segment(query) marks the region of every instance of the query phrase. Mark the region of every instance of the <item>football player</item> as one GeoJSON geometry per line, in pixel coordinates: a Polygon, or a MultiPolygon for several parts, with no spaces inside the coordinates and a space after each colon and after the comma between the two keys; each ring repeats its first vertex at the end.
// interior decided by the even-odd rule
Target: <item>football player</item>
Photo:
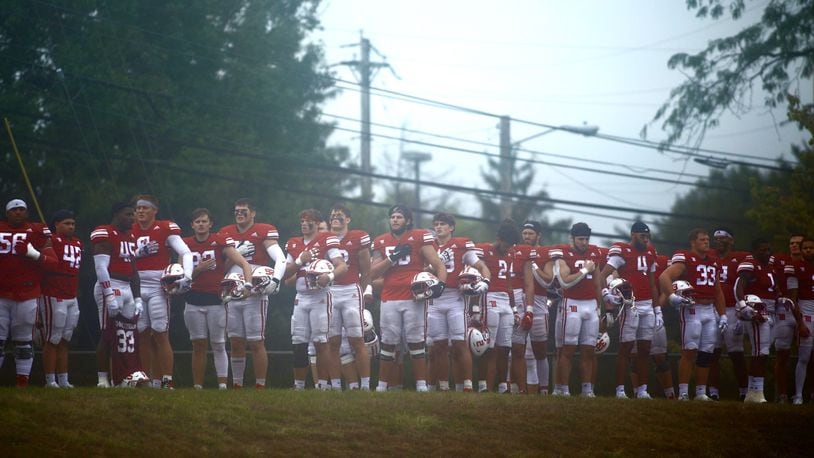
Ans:
{"type": "Polygon", "coordinates": [[[366,357],[366,350],[362,326],[362,315],[366,302],[372,301],[372,287],[370,283],[370,235],[362,230],[351,230],[349,226],[351,221],[351,211],[347,206],[337,203],[331,207],[329,218],[331,230],[340,243],[339,252],[345,261],[348,270],[346,274],[336,279],[331,289],[333,308],[333,312],[329,336],[329,346],[334,358],[340,358],[345,335],[352,352],[344,354],[356,355],[354,363],[363,391],[370,391],[370,358],[366,357]]]}
{"type": "Polygon", "coordinates": [[[16,385],[22,388],[28,385],[34,355],[32,330],[35,324],[37,315],[37,301],[41,294],[40,278],[42,269],[52,269],[56,264],[57,260],[52,248],[51,233],[47,226],[41,223],[29,222],[27,205],[22,199],[12,199],[5,205],[6,221],[0,221],[0,368],[3,362],[6,342],[10,337],[14,344],[14,356],[16,368],[16,385]]]}
{"type": "Polygon", "coordinates": [[[479,258],[474,244],[468,237],[454,237],[455,221],[453,216],[447,213],[441,212],[434,215],[433,222],[436,237],[435,248],[445,268],[447,276],[447,287],[441,296],[428,302],[428,314],[427,318],[428,336],[433,342],[430,348],[430,369],[434,375],[433,380],[437,380],[439,391],[449,391],[449,364],[450,342],[454,364],[453,368],[457,391],[472,392],[472,357],[465,339],[467,321],[464,297],[459,289],[458,278],[464,266],[473,266],[480,274],[482,279],[470,290],[475,295],[485,293],[488,289],[491,273],[484,263],[479,258]]]}
{"type": "Polygon", "coordinates": [[[141,296],[144,301],[145,311],[139,315],[139,331],[142,335],[142,344],[139,348],[142,366],[152,378],[154,387],[173,388],[173,354],[169,337],[170,301],[161,285],[161,279],[164,269],[171,260],[171,249],[178,255],[184,270],[184,277],[178,280],[179,292],[185,292],[190,289],[193,266],[192,253],[181,237],[181,228],[173,221],[156,219],[159,203],[157,197],[144,194],[134,197],[131,201],[135,209],[136,220],[131,230],[136,242],[136,265],[139,272],[141,296]]]}
{"type": "MultiPolygon", "coordinates": [[[[481,243],[476,245],[485,264],[492,274],[488,292],[481,296],[480,313],[472,313],[471,320],[475,326],[481,324],[487,328],[490,336],[489,348],[479,359],[479,392],[493,391],[496,378],[499,377],[498,391],[502,393],[509,389],[507,382],[509,371],[509,354],[513,345],[513,329],[526,318],[527,331],[533,323],[533,277],[530,259],[524,258],[521,250],[515,250],[515,246],[521,241],[520,231],[514,221],[507,219],[499,225],[494,243],[481,243]],[[523,272],[523,282],[516,286],[514,279],[516,275],[515,269],[519,270],[528,268],[528,272],[523,272]],[[518,304],[524,307],[524,315],[520,314],[518,304]],[[520,251],[519,259],[515,258],[520,251]]],[[[526,374],[524,370],[521,374],[513,374],[512,379],[517,380],[519,384],[525,384],[526,374]]],[[[516,359],[524,360],[524,351],[519,351],[516,359]]],[[[524,365],[525,361],[521,361],[520,368],[524,365]]],[[[524,340],[527,332],[522,334],[524,340]]]]}
{"type": "MultiPolygon", "coordinates": [[[[276,227],[270,224],[256,222],[256,209],[252,201],[246,198],[240,198],[234,204],[235,223],[222,228],[219,233],[233,240],[238,251],[252,267],[267,266],[274,261],[272,283],[263,295],[252,295],[242,299],[230,301],[227,311],[227,331],[232,351],[230,359],[233,379],[233,388],[238,389],[243,387],[246,362],[246,346],[251,350],[255,379],[255,388],[261,389],[265,388],[268,365],[268,358],[265,346],[265,336],[268,302],[268,294],[278,293],[280,283],[286,271],[286,256],[278,244],[279,235],[276,227]]],[[[230,272],[239,271],[239,267],[231,267],[230,272]]]]}
{"type": "Polygon", "coordinates": [[[650,229],[645,223],[638,221],[631,226],[631,242],[617,242],[610,247],[606,264],[600,274],[596,276],[596,292],[598,301],[604,302],[606,310],[612,311],[622,304],[622,309],[619,315],[619,348],[616,367],[616,398],[627,398],[624,385],[628,361],[632,346],[637,344],[637,362],[640,385],[635,388],[635,398],[651,399],[647,389],[648,360],[651,344],[657,321],[663,322],[660,306],[653,307],[652,301],[657,293],[653,274],[656,266],[655,258],[656,253],[650,242],[650,229]],[[607,278],[614,273],[630,283],[635,301],[633,305],[624,305],[620,298],[602,294],[602,288],[606,283],[607,278]]]}
{"type": "Polygon", "coordinates": [[[432,299],[439,297],[443,293],[447,276],[446,270],[433,245],[434,239],[431,233],[423,229],[414,229],[412,211],[404,205],[396,204],[388,210],[390,231],[377,237],[373,243],[371,279],[383,277],[383,285],[381,294],[380,323],[381,337],[379,379],[377,391],[385,393],[389,382],[394,381],[391,370],[395,364],[396,348],[405,337],[413,364],[413,375],[416,382],[416,390],[420,392],[428,392],[425,352],[425,330],[426,300],[415,300],[411,292],[412,278],[429,264],[436,273],[439,282],[432,286],[430,295],[432,299]]]}
{"type": "Polygon", "coordinates": [[[131,231],[135,218],[135,211],[132,204],[125,202],[113,203],[111,210],[112,219],[110,224],[98,226],[91,232],[91,241],[97,281],[94,288],[94,296],[97,306],[100,328],[103,337],[97,346],[98,387],[107,388],[111,386],[109,378],[111,359],[110,345],[105,341],[104,336],[110,322],[110,318],[119,314],[124,306],[135,303],[135,299],[139,294],[139,277],[133,261],[136,250],[136,243],[131,231]]]}
{"type": "Polygon", "coordinates": [[[790,265],[785,265],[789,298],[798,305],[795,307],[796,313],[798,336],[798,359],[795,371],[795,394],[792,399],[793,405],[801,405],[803,401],[803,390],[807,374],[807,367],[810,361],[812,352],[814,325],[814,239],[804,238],[801,244],[802,259],[795,261],[790,265]]]}
{"type": "MultiPolygon", "coordinates": [[[[748,379],[744,349],[744,330],[742,324],[736,316],[736,302],[734,290],[738,266],[748,253],[743,251],[734,251],[735,240],[733,231],[725,226],[714,229],[713,234],[715,247],[714,254],[719,260],[719,280],[724,296],[727,320],[729,324],[722,334],[719,340],[725,344],[734,372],[739,391],[740,401],[744,400],[748,390],[748,379]]],[[[718,389],[720,348],[716,348],[713,360],[710,366],[709,389],[709,395],[711,399],[718,400],[720,395],[718,389]]]]}
{"type": "Polygon", "coordinates": [[[183,239],[193,254],[192,288],[185,295],[184,319],[192,344],[192,375],[194,388],[202,389],[207,361],[207,339],[211,345],[219,389],[226,389],[228,374],[228,358],[226,350],[226,306],[221,302],[220,291],[220,283],[226,273],[226,262],[238,266],[242,269],[244,279],[252,279],[252,267],[238,252],[232,240],[220,234],[211,232],[213,225],[211,214],[206,208],[193,209],[191,225],[194,235],[183,239]]]}
{"type": "MultiPolygon", "coordinates": [[[[317,225],[323,218],[316,209],[307,209],[300,212],[299,217],[302,236],[289,239],[286,244],[286,251],[288,255],[286,276],[296,276],[296,296],[291,321],[291,329],[294,358],[294,389],[304,389],[308,368],[308,343],[313,342],[316,350],[318,382],[319,389],[328,389],[341,390],[341,368],[337,351],[335,359],[328,346],[329,329],[333,313],[331,284],[336,278],[340,278],[347,272],[348,268],[340,251],[339,239],[330,232],[318,232],[317,225]]],[[[361,318],[358,323],[361,329],[361,318]]]]}
{"type": "Polygon", "coordinates": [[[571,227],[571,245],[554,247],[549,250],[549,255],[555,262],[554,273],[558,283],[562,286],[564,298],[560,301],[557,312],[555,335],[560,345],[560,352],[557,359],[555,394],[566,396],[570,396],[569,381],[573,356],[578,345],[580,351],[581,395],[587,397],[594,397],[593,380],[594,353],[599,332],[599,307],[596,296],[594,274],[597,269],[601,270],[603,261],[600,249],[590,243],[591,229],[585,222],[578,222],[571,227]]]}
{"type": "Polygon", "coordinates": [[[73,388],[68,379],[68,347],[79,318],[79,309],[77,301],[78,275],[82,259],[83,244],[75,235],[76,223],[73,212],[69,210],[58,210],[51,218],[49,226],[52,233],[53,252],[57,253],[57,267],[43,271],[42,290],[39,307],[41,330],[43,334],[43,368],[45,373],[46,387],[55,388],[73,388]]]}
{"type": "Polygon", "coordinates": [[[764,394],[764,380],[766,360],[769,354],[772,333],[771,329],[777,295],[777,286],[775,280],[777,272],[775,260],[771,254],[771,246],[767,239],[758,238],[753,241],[751,247],[751,253],[744,258],[737,268],[738,277],[735,286],[735,293],[737,301],[736,312],[742,321],[751,344],[752,354],[749,371],[748,390],[743,402],[754,403],[762,403],[766,402],[764,394]],[[753,304],[746,301],[748,295],[753,295],[760,299],[760,303],[753,304]]]}
{"type": "Polygon", "coordinates": [[[775,348],[775,364],[774,368],[775,394],[777,401],[781,403],[788,403],[788,367],[791,354],[791,344],[794,339],[797,323],[793,318],[800,312],[796,310],[796,303],[787,301],[788,293],[785,267],[789,266],[788,272],[793,273],[793,263],[802,260],[801,243],[804,237],[800,234],[795,234],[789,237],[789,254],[781,253],[774,255],[777,271],[777,285],[778,299],[775,308],[774,324],[772,328],[772,341],[775,348]]]}
{"type": "Polygon", "coordinates": [[[534,296],[533,311],[534,319],[529,334],[529,339],[532,355],[532,359],[526,358],[527,374],[535,374],[538,387],[537,394],[548,394],[549,389],[550,369],[547,352],[549,329],[549,308],[552,303],[549,298],[549,289],[544,283],[550,286],[551,275],[550,271],[551,267],[542,262],[542,258],[550,259],[548,247],[541,246],[542,236],[542,225],[536,221],[526,221],[521,228],[521,236],[523,243],[532,247],[536,251],[537,259],[531,268],[536,266],[541,270],[548,270],[548,275],[537,273],[534,277],[539,280],[534,282],[534,296]],[[528,366],[530,362],[536,367],[531,371],[528,366]],[[544,281],[548,277],[549,283],[544,281]]]}
{"type": "Polygon", "coordinates": [[[719,280],[719,266],[718,259],[709,253],[709,235],[705,229],[693,229],[688,236],[690,250],[676,250],[671,260],[671,265],[659,276],[659,302],[662,307],[669,305],[679,308],[682,340],[682,347],[678,378],[679,386],[678,400],[689,400],[689,381],[694,365],[696,378],[696,394],[694,399],[700,401],[711,401],[706,392],[706,388],[710,363],[719,331],[726,329],[728,319],[725,313],[725,303],[719,280]],[[685,280],[689,285],[689,290],[683,292],[675,281],[680,279],[685,280]]]}

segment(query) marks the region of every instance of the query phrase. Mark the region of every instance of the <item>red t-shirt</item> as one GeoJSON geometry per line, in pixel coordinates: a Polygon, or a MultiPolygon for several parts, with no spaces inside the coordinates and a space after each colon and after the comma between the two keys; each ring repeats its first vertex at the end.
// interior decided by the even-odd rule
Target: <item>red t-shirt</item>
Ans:
{"type": "Polygon", "coordinates": [[[411,253],[400,260],[386,271],[383,277],[384,283],[381,295],[382,300],[413,300],[411,285],[413,276],[423,270],[427,262],[420,250],[425,246],[433,246],[434,238],[430,232],[423,229],[410,229],[397,238],[391,233],[382,234],[374,240],[372,250],[379,253],[383,258],[387,258],[396,246],[402,244],[407,244],[411,246],[411,253]]]}
{"type": "Polygon", "coordinates": [[[108,270],[110,274],[122,280],[131,278],[132,274],[131,258],[135,252],[135,240],[131,232],[122,232],[112,225],[97,226],[91,233],[91,241],[92,245],[105,242],[109,243],[111,247],[110,262],[108,270]]]}
{"type": "Polygon", "coordinates": [[[17,227],[12,226],[6,221],[0,221],[0,297],[18,301],[33,299],[41,295],[41,272],[36,260],[26,257],[24,253],[18,255],[14,250],[14,245],[19,240],[28,241],[35,249],[42,251],[43,247],[51,238],[51,233],[48,227],[42,223],[27,222],[17,227]]]}
{"type": "Polygon", "coordinates": [[[236,248],[248,245],[254,246],[254,254],[249,256],[245,256],[246,261],[256,266],[266,266],[270,265],[270,259],[263,242],[267,240],[272,240],[277,241],[279,238],[279,233],[274,225],[262,223],[255,223],[244,231],[240,232],[236,224],[234,224],[221,228],[219,233],[233,240],[236,248]]]}
{"type": "Polygon", "coordinates": [[[154,270],[164,270],[171,260],[172,252],[166,240],[172,235],[181,235],[181,229],[176,223],[166,220],[156,220],[147,229],[142,229],[137,222],[133,224],[131,231],[136,242],[136,247],[141,247],[153,241],[158,243],[159,250],[156,254],[137,259],[136,264],[139,271],[154,270]]]}
{"type": "Polygon", "coordinates": [[[83,244],[78,238],[74,237],[67,238],[55,235],[52,239],[53,248],[57,259],[57,264],[55,268],[43,272],[42,291],[43,296],[55,297],[61,299],[76,298],[78,287],[78,275],[82,257],[83,244]]]}
{"type": "Polygon", "coordinates": [[[370,250],[371,241],[368,233],[361,230],[349,230],[341,240],[337,234],[335,235],[339,241],[339,250],[343,257],[348,269],[345,275],[335,280],[334,285],[349,285],[358,283],[360,279],[360,274],[358,260],[360,250],[370,250]]]}

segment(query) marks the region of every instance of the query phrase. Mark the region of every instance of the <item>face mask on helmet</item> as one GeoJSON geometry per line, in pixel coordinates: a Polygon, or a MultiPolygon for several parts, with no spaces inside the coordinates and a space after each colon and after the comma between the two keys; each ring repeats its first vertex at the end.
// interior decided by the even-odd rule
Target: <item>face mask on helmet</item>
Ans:
{"type": "Polygon", "coordinates": [[[305,281],[307,289],[312,290],[320,289],[322,288],[317,281],[321,275],[330,273],[334,271],[334,267],[332,263],[324,259],[319,259],[311,262],[306,269],[305,281]]]}
{"type": "Polygon", "coordinates": [[[464,294],[472,295],[473,293],[472,289],[474,285],[482,280],[482,276],[478,270],[470,266],[467,266],[462,269],[458,279],[459,290],[464,294]]]}
{"type": "Polygon", "coordinates": [[[254,269],[252,273],[252,286],[253,292],[263,295],[271,294],[270,291],[273,287],[273,283],[272,279],[275,271],[270,267],[266,266],[259,266],[254,269]]]}
{"type": "Polygon", "coordinates": [[[244,293],[243,283],[244,285],[244,278],[242,274],[238,273],[231,273],[226,275],[220,284],[220,297],[224,304],[232,300],[243,298],[244,293]]]}
{"type": "Polygon", "coordinates": [[[120,385],[121,387],[134,388],[144,386],[146,386],[150,381],[149,377],[142,371],[136,371],[129,375],[122,381],[120,385]]]}
{"type": "Polygon", "coordinates": [[[432,296],[431,288],[439,283],[439,280],[432,274],[428,272],[420,272],[414,276],[411,285],[411,293],[416,300],[426,300],[432,296]]]}
{"type": "Polygon", "coordinates": [[[608,348],[610,344],[610,335],[606,332],[604,332],[598,336],[596,345],[595,349],[595,353],[598,354],[604,353],[608,348]]]}
{"type": "Polygon", "coordinates": [[[682,297],[690,299],[695,296],[695,291],[692,285],[688,282],[684,280],[676,280],[672,284],[673,293],[682,297]]]}
{"type": "Polygon", "coordinates": [[[179,292],[179,286],[176,282],[184,277],[184,272],[183,268],[180,264],[174,263],[167,266],[164,270],[160,281],[162,289],[168,294],[175,294],[179,292]]]}
{"type": "Polygon", "coordinates": [[[624,304],[632,304],[635,300],[632,287],[628,281],[622,278],[615,278],[609,282],[608,286],[611,291],[611,293],[618,297],[622,297],[624,304]]]}

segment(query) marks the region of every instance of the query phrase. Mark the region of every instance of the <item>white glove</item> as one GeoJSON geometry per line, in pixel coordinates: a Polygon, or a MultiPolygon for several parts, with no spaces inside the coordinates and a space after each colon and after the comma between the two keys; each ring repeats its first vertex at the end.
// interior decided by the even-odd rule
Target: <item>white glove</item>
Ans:
{"type": "Polygon", "coordinates": [[[272,277],[271,281],[273,285],[268,288],[267,288],[269,296],[270,295],[275,295],[279,292],[280,288],[280,280],[276,278],[272,277]]]}
{"type": "Polygon", "coordinates": [[[660,306],[656,306],[655,308],[654,306],[655,322],[655,329],[657,330],[663,328],[664,324],[663,314],[660,306]]]}
{"type": "Polygon", "coordinates": [[[192,285],[192,278],[185,276],[174,282],[178,287],[177,294],[182,294],[190,290],[192,285]]]}
{"type": "Polygon", "coordinates": [[[158,253],[159,249],[159,243],[155,241],[151,241],[143,245],[136,250],[135,256],[137,259],[153,255],[158,253]]]}
{"type": "Polygon", "coordinates": [[[134,297],[135,307],[135,313],[136,315],[140,315],[143,311],[144,307],[143,306],[143,301],[141,297],[136,297],[135,299],[134,297]]]}
{"type": "Polygon", "coordinates": [[[489,286],[489,282],[485,281],[486,280],[482,280],[477,282],[473,285],[471,290],[474,295],[480,295],[484,294],[488,292],[489,286]]]}
{"type": "Polygon", "coordinates": [[[605,315],[606,327],[610,327],[615,323],[615,319],[614,314],[610,312],[606,312],[605,315]]]}
{"type": "Polygon", "coordinates": [[[728,317],[725,315],[723,315],[719,317],[718,322],[718,326],[719,332],[723,334],[726,330],[728,325],[728,317]]]}
{"type": "Polygon", "coordinates": [[[255,247],[253,243],[249,241],[245,241],[240,243],[236,248],[239,254],[245,258],[249,258],[255,254],[255,247]]]}
{"type": "Polygon", "coordinates": [[[692,299],[688,298],[672,293],[669,297],[669,302],[673,307],[677,307],[688,306],[694,305],[694,301],[692,299]]]}

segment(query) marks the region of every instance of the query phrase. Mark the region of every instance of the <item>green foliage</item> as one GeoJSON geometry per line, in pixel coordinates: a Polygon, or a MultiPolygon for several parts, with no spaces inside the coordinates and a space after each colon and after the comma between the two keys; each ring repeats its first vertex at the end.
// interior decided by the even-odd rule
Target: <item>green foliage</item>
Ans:
{"type": "MultiPolygon", "coordinates": [[[[754,83],[759,83],[766,94],[764,106],[773,107],[785,100],[786,94],[797,81],[811,77],[814,70],[814,0],[770,0],[764,9],[760,22],[750,25],[734,35],[710,41],[705,49],[696,54],[678,53],[668,60],[668,68],[678,69],[687,76],[687,80],[671,91],[670,99],[657,110],[652,122],[661,121],[668,134],[665,144],[669,145],[683,140],[692,141],[702,138],[707,130],[718,125],[718,120],[725,111],[741,114],[751,110],[751,97],[754,83]]],[[[697,16],[718,19],[724,15],[727,9],[734,20],[741,16],[746,6],[744,0],[687,0],[688,9],[697,10],[697,16]]],[[[641,133],[647,135],[647,125],[641,133]]]]}

